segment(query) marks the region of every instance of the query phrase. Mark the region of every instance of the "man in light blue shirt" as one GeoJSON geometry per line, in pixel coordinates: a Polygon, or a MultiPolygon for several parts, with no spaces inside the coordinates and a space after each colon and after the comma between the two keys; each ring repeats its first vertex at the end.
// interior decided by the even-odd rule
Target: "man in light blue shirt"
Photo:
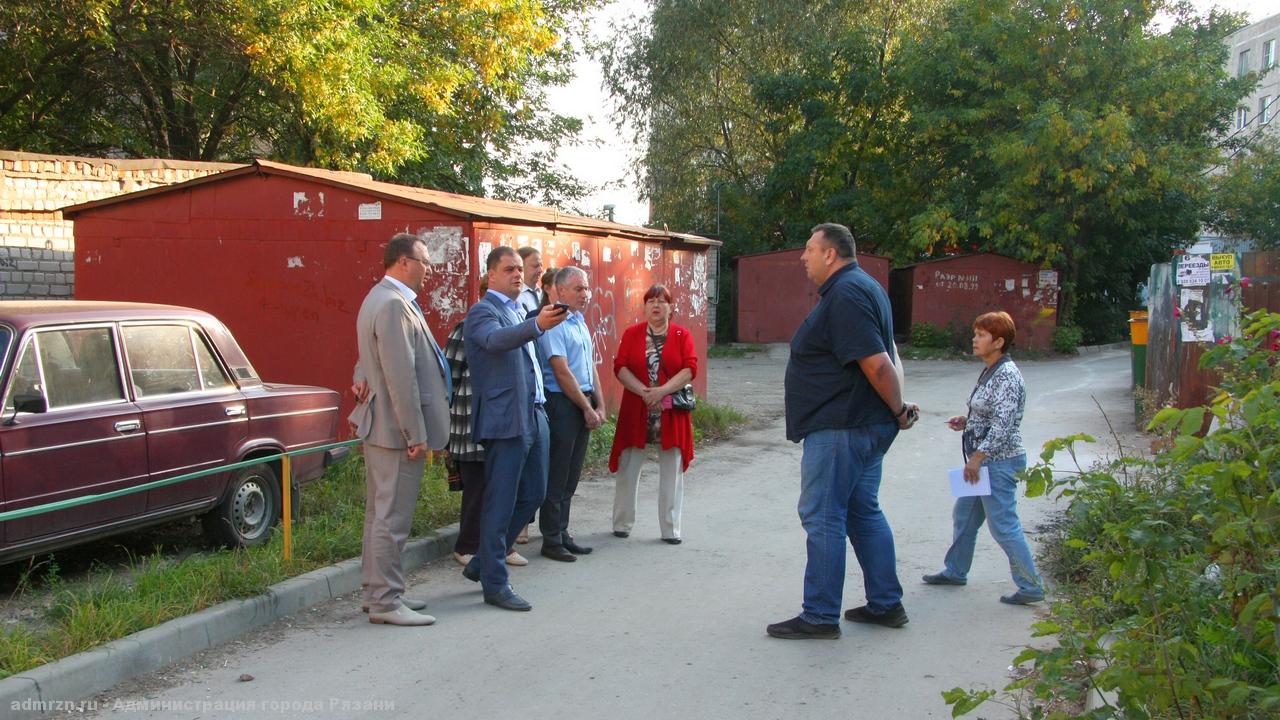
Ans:
{"type": "Polygon", "coordinates": [[[559,302],[569,305],[569,314],[563,323],[548,330],[536,342],[547,397],[546,406],[550,439],[546,497],[539,510],[538,519],[543,539],[541,555],[558,561],[571,562],[593,550],[575,542],[568,530],[571,501],[579,481],[590,433],[605,421],[605,411],[598,373],[595,365],[592,338],[583,315],[591,296],[587,274],[582,268],[570,266],[559,271],[555,283],[559,302]]]}

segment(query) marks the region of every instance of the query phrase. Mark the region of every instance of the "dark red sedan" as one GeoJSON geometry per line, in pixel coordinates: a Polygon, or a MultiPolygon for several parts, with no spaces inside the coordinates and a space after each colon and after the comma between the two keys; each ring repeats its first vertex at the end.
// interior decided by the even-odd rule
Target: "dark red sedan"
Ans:
{"type": "MultiPolygon", "coordinates": [[[[339,394],[321,387],[263,383],[224,324],[207,313],[183,307],[129,303],[65,301],[0,301],[0,358],[3,362],[3,415],[0,419],[0,512],[109,492],[232,463],[335,442],[338,420],[339,394]]],[[[45,514],[0,522],[0,562],[183,516],[201,515],[206,532],[221,544],[249,547],[266,541],[281,511],[280,462],[266,460],[251,466],[45,514]]],[[[332,450],[296,456],[291,464],[296,483],[320,477],[325,465],[344,454],[332,450]]]]}

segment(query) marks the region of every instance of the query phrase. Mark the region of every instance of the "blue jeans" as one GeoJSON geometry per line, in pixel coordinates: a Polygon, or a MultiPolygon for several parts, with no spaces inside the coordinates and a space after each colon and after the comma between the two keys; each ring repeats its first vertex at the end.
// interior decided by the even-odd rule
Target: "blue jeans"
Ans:
{"type": "Polygon", "coordinates": [[[1019,590],[1026,594],[1044,596],[1043,582],[1036,568],[1033,556],[1016,511],[1016,474],[1026,468],[1026,455],[1022,454],[1015,457],[983,462],[989,471],[992,493],[988,496],[963,497],[956,500],[953,512],[953,541],[945,557],[945,575],[964,581],[971,567],[977,534],[985,520],[989,520],[990,533],[1008,557],[1012,576],[1019,590]]]}
{"type": "Polygon", "coordinates": [[[804,437],[801,467],[801,490],[798,509],[802,525],[807,535],[807,562],[804,580],[804,597],[801,618],[810,623],[829,624],[838,622],[842,601],[846,559],[845,538],[851,543],[863,574],[868,608],[875,612],[882,612],[901,602],[902,590],[896,574],[896,560],[892,531],[878,504],[883,458],[899,431],[895,422],[855,428],[817,431],[804,437]]]}
{"type": "Polygon", "coordinates": [[[479,571],[483,593],[487,596],[500,594],[509,587],[505,558],[520,532],[531,520],[536,509],[543,501],[546,491],[548,455],[548,428],[545,413],[535,409],[533,425],[523,437],[484,440],[486,482],[480,515],[480,538],[478,550],[468,566],[479,571]]]}

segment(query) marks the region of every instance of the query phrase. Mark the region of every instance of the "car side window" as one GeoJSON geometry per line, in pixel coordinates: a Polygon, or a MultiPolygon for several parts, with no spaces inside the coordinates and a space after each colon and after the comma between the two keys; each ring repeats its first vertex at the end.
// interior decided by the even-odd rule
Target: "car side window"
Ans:
{"type": "Polygon", "coordinates": [[[19,360],[14,370],[5,408],[6,413],[13,412],[16,398],[21,395],[35,395],[44,396],[43,386],[40,379],[33,339],[29,339],[19,352],[19,360]]]}
{"type": "Polygon", "coordinates": [[[197,391],[201,389],[200,377],[188,327],[184,325],[144,325],[123,327],[122,332],[132,381],[138,398],[197,391]]]}
{"type": "Polygon", "coordinates": [[[21,394],[36,394],[45,396],[49,409],[92,403],[124,400],[124,395],[111,330],[104,327],[42,331],[29,339],[22,351],[5,409],[12,411],[15,397],[21,394]],[[43,371],[43,384],[41,380],[41,367],[43,371]]]}
{"type": "Polygon", "coordinates": [[[209,346],[208,341],[202,334],[192,329],[193,344],[195,348],[202,386],[206,390],[223,388],[232,386],[231,380],[222,369],[209,346]]]}

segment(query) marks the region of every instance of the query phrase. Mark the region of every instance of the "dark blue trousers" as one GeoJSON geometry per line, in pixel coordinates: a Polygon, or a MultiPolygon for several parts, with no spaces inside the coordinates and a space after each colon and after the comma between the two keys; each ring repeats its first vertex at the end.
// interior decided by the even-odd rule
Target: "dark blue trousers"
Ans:
{"type": "Polygon", "coordinates": [[[523,437],[484,440],[486,482],[480,519],[480,546],[469,567],[479,572],[485,596],[501,594],[508,586],[508,574],[505,558],[522,528],[529,524],[535,511],[543,501],[546,493],[548,457],[548,427],[544,410],[535,409],[533,426],[523,437]]]}

